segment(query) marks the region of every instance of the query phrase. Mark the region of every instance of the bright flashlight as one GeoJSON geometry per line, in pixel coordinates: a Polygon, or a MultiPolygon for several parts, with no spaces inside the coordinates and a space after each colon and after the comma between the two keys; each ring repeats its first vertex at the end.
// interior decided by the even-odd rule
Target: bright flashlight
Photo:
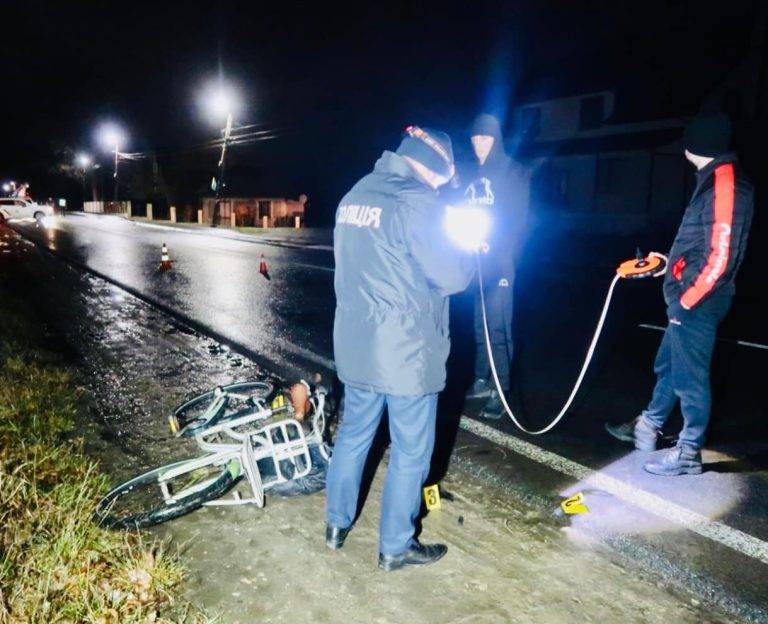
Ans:
{"type": "Polygon", "coordinates": [[[3,191],[7,193],[8,191],[9,193],[11,189],[11,185],[8,183],[4,183],[2,186],[3,191]]]}
{"type": "Polygon", "coordinates": [[[87,154],[81,153],[77,155],[76,160],[77,164],[80,168],[85,169],[90,166],[92,161],[90,157],[87,154]]]}
{"type": "Polygon", "coordinates": [[[476,206],[466,205],[457,207],[447,206],[444,221],[445,232],[453,244],[466,251],[478,251],[486,243],[491,227],[491,218],[485,209],[476,206]]]}

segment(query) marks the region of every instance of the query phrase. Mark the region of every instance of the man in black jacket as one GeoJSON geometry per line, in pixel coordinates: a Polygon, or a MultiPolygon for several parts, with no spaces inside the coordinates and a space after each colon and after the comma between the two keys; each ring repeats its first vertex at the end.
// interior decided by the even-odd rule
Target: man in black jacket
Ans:
{"type": "MultiPolygon", "coordinates": [[[[522,245],[527,207],[527,184],[520,169],[504,151],[503,139],[498,119],[491,115],[481,114],[474,121],[471,131],[471,139],[477,163],[464,197],[466,203],[485,207],[489,212],[492,222],[488,253],[482,256],[482,266],[489,334],[494,361],[502,389],[506,394],[510,387],[510,372],[513,350],[512,324],[515,263],[522,245]]],[[[475,334],[476,348],[473,384],[466,395],[467,399],[488,398],[480,416],[493,419],[501,418],[503,411],[501,400],[489,377],[491,372],[484,331],[479,291],[475,300],[475,334]]]]}
{"type": "Polygon", "coordinates": [[[697,474],[702,473],[701,452],[710,415],[711,402],[709,374],[717,327],[730,308],[735,289],[734,281],[744,255],[753,213],[753,187],[740,168],[735,155],[728,151],[731,137],[730,122],[724,114],[697,117],[685,128],[684,141],[686,158],[698,169],[696,187],[684,215],[669,257],[670,267],[665,277],[663,289],[669,320],[655,363],[657,381],[649,407],[637,419],[622,425],[605,425],[608,432],[620,440],[632,442],[639,451],[655,451],[659,433],[679,399],[684,422],[677,446],[645,464],[645,469],[653,474],[666,475],[697,474]]]}

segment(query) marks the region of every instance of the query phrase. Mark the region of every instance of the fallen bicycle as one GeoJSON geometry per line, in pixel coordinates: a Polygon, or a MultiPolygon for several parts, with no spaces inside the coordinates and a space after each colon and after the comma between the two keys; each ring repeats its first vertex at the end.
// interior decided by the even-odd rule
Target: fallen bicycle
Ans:
{"type": "Polygon", "coordinates": [[[327,405],[325,388],[318,382],[312,386],[302,381],[291,388],[288,401],[281,393],[270,403],[273,387],[269,382],[253,381],[221,386],[188,401],[176,409],[169,419],[171,430],[177,437],[193,437],[204,455],[159,467],[117,486],[100,501],[95,512],[96,521],[111,528],[138,528],[151,526],[182,516],[203,506],[252,504],[264,507],[266,491],[290,488],[311,492],[323,487],[329,452],[324,440],[327,405]],[[306,420],[310,430],[306,435],[299,419],[306,420]],[[234,487],[244,481],[245,496],[234,487]],[[268,419],[283,415],[283,419],[265,424],[268,419]],[[231,497],[223,498],[229,492],[231,497]]]}

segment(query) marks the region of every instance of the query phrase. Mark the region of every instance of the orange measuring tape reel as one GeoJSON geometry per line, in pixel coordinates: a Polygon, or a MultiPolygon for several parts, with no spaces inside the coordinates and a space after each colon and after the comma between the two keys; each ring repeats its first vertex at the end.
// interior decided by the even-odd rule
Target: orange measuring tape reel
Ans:
{"type": "Polygon", "coordinates": [[[620,264],[617,268],[617,274],[624,279],[639,279],[656,276],[663,272],[666,266],[667,262],[666,258],[660,254],[653,253],[644,257],[638,249],[636,258],[628,260],[620,264]]]}

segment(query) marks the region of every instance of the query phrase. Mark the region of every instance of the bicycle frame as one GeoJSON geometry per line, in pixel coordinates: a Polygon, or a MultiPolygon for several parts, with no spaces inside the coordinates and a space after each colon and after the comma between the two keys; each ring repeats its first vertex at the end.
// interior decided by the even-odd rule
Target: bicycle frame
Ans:
{"type": "MultiPolygon", "coordinates": [[[[259,508],[264,506],[264,492],[277,484],[307,476],[313,467],[308,444],[318,444],[324,457],[329,458],[323,444],[325,397],[324,389],[318,388],[309,399],[313,413],[311,434],[305,436],[301,423],[292,417],[261,426],[254,425],[288,410],[287,406],[272,408],[265,407],[255,412],[199,430],[194,435],[196,443],[206,454],[196,458],[174,464],[158,475],[157,482],[165,503],[172,505],[205,489],[220,476],[214,476],[173,493],[170,485],[173,480],[200,469],[228,465],[234,477],[245,476],[250,493],[245,498],[234,488],[232,498],[219,499],[202,503],[207,506],[220,506],[254,504],[259,508]],[[270,461],[275,474],[264,478],[258,465],[264,461],[270,461]],[[293,469],[290,474],[285,474],[289,466],[293,469]]],[[[205,413],[207,422],[218,417],[228,404],[228,395],[216,389],[213,393],[213,402],[205,413]]],[[[241,398],[235,393],[228,393],[235,398],[241,398]]]]}

